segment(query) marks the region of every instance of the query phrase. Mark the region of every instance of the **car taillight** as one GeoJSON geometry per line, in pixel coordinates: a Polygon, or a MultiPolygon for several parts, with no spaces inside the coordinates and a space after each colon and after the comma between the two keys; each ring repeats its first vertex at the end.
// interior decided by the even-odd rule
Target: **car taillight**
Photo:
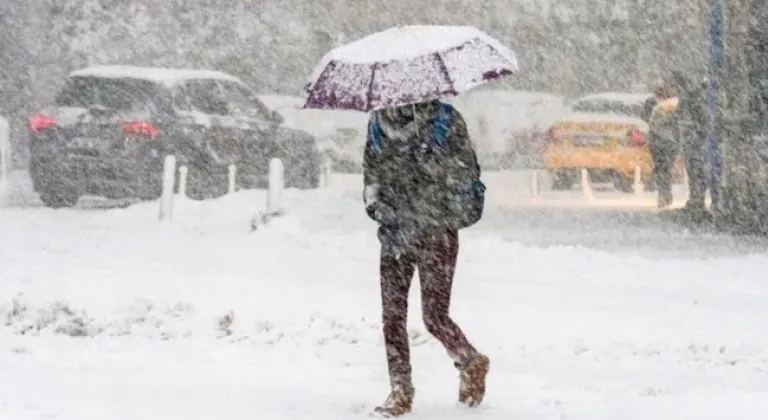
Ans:
{"type": "Polygon", "coordinates": [[[29,126],[31,131],[39,133],[47,130],[55,126],[56,122],[54,118],[46,115],[38,115],[31,118],[29,126]]]}
{"type": "Polygon", "coordinates": [[[642,132],[638,130],[634,129],[629,132],[629,138],[632,146],[641,147],[645,145],[646,143],[646,138],[645,133],[642,132]]]}
{"type": "Polygon", "coordinates": [[[159,134],[159,130],[155,126],[150,123],[146,122],[127,122],[122,125],[123,131],[127,134],[149,137],[154,138],[159,134]]]}
{"type": "Polygon", "coordinates": [[[560,136],[560,130],[554,127],[551,127],[547,132],[547,140],[552,141],[553,141],[557,140],[560,136]]]}

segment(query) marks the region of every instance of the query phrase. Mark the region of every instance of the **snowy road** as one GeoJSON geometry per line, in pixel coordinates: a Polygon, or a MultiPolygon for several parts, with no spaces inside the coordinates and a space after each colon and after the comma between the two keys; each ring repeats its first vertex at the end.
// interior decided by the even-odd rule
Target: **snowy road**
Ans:
{"type": "MultiPolygon", "coordinates": [[[[265,202],[263,192],[245,192],[206,203],[180,202],[172,224],[156,222],[156,204],[139,204],[123,209],[77,209],[54,211],[30,203],[0,210],[0,419],[124,420],[281,419],[307,418],[337,420],[360,418],[387,395],[387,383],[378,320],[377,245],[372,226],[361,211],[359,189],[349,179],[326,191],[287,192],[286,204],[291,214],[258,232],[248,233],[248,218],[265,202]]],[[[656,218],[649,212],[509,207],[509,194],[493,195],[486,220],[464,234],[452,311],[476,345],[493,358],[487,400],[479,413],[455,408],[458,379],[450,361],[420,323],[418,293],[412,292],[411,322],[417,396],[412,419],[448,419],[480,417],[497,420],[520,419],[763,419],[768,404],[768,284],[765,280],[768,262],[764,244],[682,232],[671,226],[648,224],[656,218]]]]}

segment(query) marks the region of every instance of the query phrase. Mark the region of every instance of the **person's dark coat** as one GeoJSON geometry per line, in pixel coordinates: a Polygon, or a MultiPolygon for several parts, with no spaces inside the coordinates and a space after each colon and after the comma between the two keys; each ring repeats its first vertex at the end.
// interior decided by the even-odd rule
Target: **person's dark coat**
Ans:
{"type": "Polygon", "coordinates": [[[675,72],[673,75],[673,81],[675,88],[678,92],[679,103],[678,108],[675,113],[675,119],[681,129],[681,141],[684,146],[689,146],[694,142],[703,144],[706,134],[707,115],[706,111],[705,84],[694,84],[680,72],[675,72]]]}
{"type": "Polygon", "coordinates": [[[643,120],[647,123],[649,122],[655,107],[659,102],[658,98],[654,95],[646,100],[643,107],[643,120]]]}
{"type": "Polygon", "coordinates": [[[433,102],[374,112],[369,121],[368,137],[364,154],[364,199],[367,215],[380,224],[379,236],[383,243],[396,252],[409,245],[416,237],[445,229],[460,229],[466,226],[462,209],[458,204],[459,197],[475,188],[480,175],[480,168],[473,148],[470,141],[465,121],[459,112],[451,106],[437,102],[433,102]]]}

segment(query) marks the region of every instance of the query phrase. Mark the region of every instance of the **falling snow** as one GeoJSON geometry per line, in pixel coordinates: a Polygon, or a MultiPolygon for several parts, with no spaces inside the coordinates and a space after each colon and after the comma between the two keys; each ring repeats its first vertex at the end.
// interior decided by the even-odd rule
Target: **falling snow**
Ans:
{"type": "Polygon", "coordinates": [[[768,25],[768,3],[762,0],[719,1],[599,0],[478,2],[466,0],[377,1],[7,0],[0,1],[0,379],[0,420],[361,418],[377,411],[410,411],[404,419],[453,419],[762,419],[768,408],[768,285],[768,25]],[[478,407],[461,406],[460,395],[484,399],[478,407]],[[491,359],[487,381],[483,355],[491,359]]]}

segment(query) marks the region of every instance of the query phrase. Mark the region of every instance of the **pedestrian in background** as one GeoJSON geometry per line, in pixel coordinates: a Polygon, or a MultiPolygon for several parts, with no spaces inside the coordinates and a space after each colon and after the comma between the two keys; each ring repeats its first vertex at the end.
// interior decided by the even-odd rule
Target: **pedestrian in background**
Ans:
{"type": "Polygon", "coordinates": [[[649,140],[653,164],[654,179],[658,190],[658,208],[665,208],[672,204],[673,200],[672,185],[672,171],[679,152],[679,131],[675,115],[678,105],[677,90],[666,82],[657,94],[658,102],[654,107],[649,120],[649,140]]]}
{"type": "MultiPolygon", "coordinates": [[[[652,83],[651,88],[653,95],[644,102],[642,119],[647,123],[650,124],[650,120],[655,107],[662,99],[664,91],[664,80],[658,79],[652,83]]],[[[649,191],[657,191],[656,185],[657,183],[655,170],[652,170],[647,189],[649,191]]],[[[653,148],[651,148],[652,158],[653,156],[653,148]]],[[[654,162],[657,160],[653,159],[651,160],[654,162]]]]}
{"type": "Polygon", "coordinates": [[[706,139],[707,116],[706,111],[706,78],[697,83],[690,83],[682,72],[674,72],[673,79],[680,92],[679,101],[679,108],[677,114],[683,153],[688,180],[689,197],[684,208],[688,211],[699,214],[706,211],[706,205],[705,200],[709,182],[707,170],[706,139]]]}

